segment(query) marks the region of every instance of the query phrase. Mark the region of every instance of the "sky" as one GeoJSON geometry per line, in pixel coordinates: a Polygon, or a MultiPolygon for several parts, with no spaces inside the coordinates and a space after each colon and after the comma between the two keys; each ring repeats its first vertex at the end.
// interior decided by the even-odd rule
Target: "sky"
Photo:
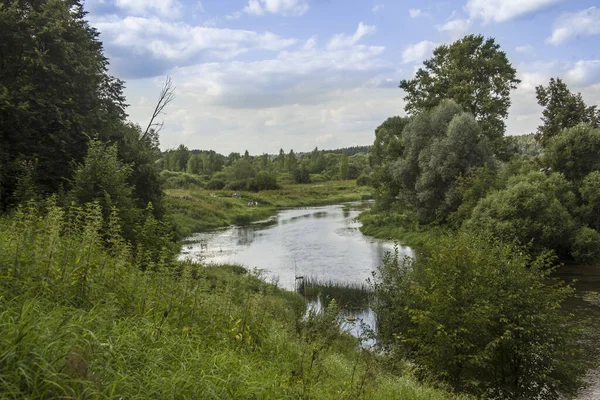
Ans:
{"type": "Polygon", "coordinates": [[[145,127],[152,113],[161,87],[167,76],[171,76],[176,88],[176,99],[165,109],[163,129],[160,134],[161,149],[166,150],[183,144],[192,149],[212,149],[224,154],[248,150],[250,154],[277,153],[281,148],[298,152],[373,144],[375,127],[391,116],[404,115],[404,93],[398,86],[401,79],[410,79],[437,45],[450,43],[470,33],[494,37],[515,68],[522,83],[512,92],[506,135],[531,134],[540,123],[542,109],[535,99],[535,86],[548,84],[550,77],[560,77],[590,105],[600,102],[600,0],[201,0],[86,0],[84,4],[91,25],[99,30],[112,75],[125,81],[129,119],[145,127]]]}

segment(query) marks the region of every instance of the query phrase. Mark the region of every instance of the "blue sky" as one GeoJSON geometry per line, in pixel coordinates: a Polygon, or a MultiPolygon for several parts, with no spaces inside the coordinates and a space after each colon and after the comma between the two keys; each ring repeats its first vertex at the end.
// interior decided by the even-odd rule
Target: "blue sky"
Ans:
{"type": "Polygon", "coordinates": [[[401,79],[412,77],[416,69],[437,45],[451,42],[471,32],[494,37],[515,67],[522,82],[513,93],[507,135],[532,133],[540,123],[541,109],[535,101],[535,85],[546,84],[551,76],[563,78],[573,90],[581,92],[587,104],[600,104],[600,1],[593,0],[271,0],[86,0],[85,5],[90,23],[100,31],[112,74],[126,81],[130,120],[145,125],[148,121],[161,85],[168,74],[176,85],[176,100],[168,107],[160,140],[162,149],[173,148],[182,143],[190,148],[211,149],[224,153],[249,150],[251,154],[276,153],[280,148],[307,151],[317,146],[324,149],[372,144],[374,129],[389,116],[404,115],[403,91],[397,87],[401,79]]]}

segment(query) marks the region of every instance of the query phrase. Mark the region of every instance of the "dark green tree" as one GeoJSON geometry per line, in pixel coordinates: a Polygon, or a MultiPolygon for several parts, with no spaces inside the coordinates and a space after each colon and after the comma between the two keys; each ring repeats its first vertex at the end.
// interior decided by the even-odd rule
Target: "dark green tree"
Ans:
{"type": "Polygon", "coordinates": [[[579,125],[564,130],[549,139],[543,154],[543,162],[554,171],[562,172],[568,180],[579,182],[591,172],[600,170],[600,128],[594,128],[590,125],[579,125]]]}
{"type": "Polygon", "coordinates": [[[349,179],[349,166],[348,157],[345,151],[342,154],[340,161],[339,168],[339,175],[341,180],[349,179]]]}
{"type": "Polygon", "coordinates": [[[394,186],[399,188],[397,195],[402,200],[415,208],[421,222],[428,223],[438,220],[443,220],[460,205],[461,196],[456,187],[456,180],[462,176],[468,176],[473,169],[492,162],[487,139],[483,135],[479,125],[470,114],[462,112],[461,107],[451,100],[446,100],[431,110],[425,111],[416,116],[403,130],[402,139],[404,148],[403,155],[390,167],[394,186]]]}
{"type": "Polygon", "coordinates": [[[18,180],[23,173],[22,162],[31,162],[36,168],[32,176],[37,190],[46,193],[56,192],[72,173],[73,160],[80,163],[86,154],[88,141],[84,133],[99,134],[100,140],[115,140],[125,116],[122,82],[107,74],[108,61],[103,54],[97,31],[86,22],[81,0],[25,1],[1,1],[0,6],[0,162],[2,169],[0,176],[0,210],[9,205],[18,180]]]}
{"type": "Polygon", "coordinates": [[[539,126],[537,132],[536,137],[543,146],[547,145],[551,139],[564,129],[573,127],[581,123],[589,124],[595,127],[600,127],[600,110],[595,106],[587,106],[583,100],[581,93],[574,94],[570,91],[565,83],[559,78],[551,78],[547,87],[541,86],[536,87],[536,92],[538,104],[544,107],[542,119],[543,125],[539,126]]]}
{"type": "Polygon", "coordinates": [[[503,139],[505,128],[504,120],[507,118],[510,105],[510,92],[520,81],[516,76],[516,71],[493,37],[486,39],[480,35],[468,35],[450,45],[441,45],[434,50],[433,57],[423,62],[424,67],[419,69],[413,79],[401,81],[400,86],[406,93],[406,111],[413,116],[436,106],[444,99],[452,99],[466,111],[472,114],[480,124],[483,132],[489,140],[495,155],[506,157],[506,145],[503,139]]]}

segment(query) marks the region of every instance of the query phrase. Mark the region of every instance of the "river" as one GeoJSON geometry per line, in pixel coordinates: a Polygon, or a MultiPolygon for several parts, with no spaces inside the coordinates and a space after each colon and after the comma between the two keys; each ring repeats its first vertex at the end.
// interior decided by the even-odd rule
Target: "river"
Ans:
{"type": "MultiPolygon", "coordinates": [[[[357,216],[364,207],[364,203],[348,204],[283,210],[270,220],[244,227],[232,227],[196,234],[186,239],[180,258],[198,260],[206,264],[232,263],[242,265],[250,269],[259,269],[265,279],[289,290],[294,289],[297,276],[314,277],[324,280],[347,283],[364,283],[381,264],[382,258],[387,251],[393,250],[393,243],[367,237],[360,232],[357,216]]],[[[569,282],[576,280],[577,297],[567,305],[575,314],[585,318],[591,318],[593,330],[587,340],[591,342],[596,354],[600,356],[600,273],[600,267],[587,267],[568,265],[560,269],[556,276],[569,282]]],[[[581,391],[576,400],[600,400],[600,368],[588,372],[587,380],[590,385],[581,391]]],[[[374,314],[369,309],[351,312],[359,319],[374,328],[374,314]]],[[[412,248],[400,246],[399,251],[400,256],[415,256],[412,248]]],[[[349,324],[344,327],[354,334],[359,334],[357,324],[349,324]]]]}

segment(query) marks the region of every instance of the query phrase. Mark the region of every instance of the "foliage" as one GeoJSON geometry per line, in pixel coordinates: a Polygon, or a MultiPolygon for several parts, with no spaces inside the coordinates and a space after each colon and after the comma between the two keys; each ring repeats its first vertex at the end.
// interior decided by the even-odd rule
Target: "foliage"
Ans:
{"type": "Polygon", "coordinates": [[[543,155],[543,160],[546,165],[554,171],[562,172],[568,180],[579,181],[589,174],[590,172],[600,170],[600,159],[597,154],[600,154],[600,128],[594,128],[588,125],[580,125],[567,129],[549,139],[543,155]]]}
{"type": "Polygon", "coordinates": [[[417,383],[410,376],[394,377],[381,370],[371,353],[356,350],[356,340],[339,332],[334,305],[325,313],[303,319],[304,302],[299,296],[263,282],[259,277],[236,266],[208,267],[190,263],[176,263],[167,258],[150,268],[141,268],[141,262],[114,228],[106,236],[102,229],[102,212],[96,204],[74,214],[53,205],[32,204],[16,211],[13,217],[0,217],[0,296],[4,303],[0,315],[0,397],[45,399],[68,398],[144,399],[149,398],[300,398],[309,399],[346,398],[383,399],[395,398],[430,399],[448,399],[451,395],[417,383]]]}
{"type": "Polygon", "coordinates": [[[292,175],[295,183],[300,184],[307,184],[311,182],[310,177],[310,175],[309,170],[303,167],[300,167],[293,170],[292,175]]]}
{"type": "Polygon", "coordinates": [[[473,210],[481,199],[485,197],[491,191],[498,188],[499,184],[498,179],[498,170],[486,165],[485,166],[474,169],[469,176],[459,176],[456,181],[457,189],[461,198],[461,203],[457,210],[451,214],[449,220],[455,226],[459,226],[466,220],[470,218],[473,210]]]}
{"type": "Polygon", "coordinates": [[[399,198],[414,207],[422,222],[428,223],[437,219],[443,220],[460,205],[460,196],[456,187],[457,177],[468,175],[473,169],[491,162],[486,138],[482,135],[479,126],[472,116],[462,112],[459,106],[452,101],[445,101],[433,109],[420,114],[407,124],[402,134],[404,153],[392,166],[392,177],[400,189],[399,198]]]}
{"type": "Polygon", "coordinates": [[[260,171],[252,180],[248,186],[249,190],[257,192],[263,190],[274,190],[280,188],[277,182],[277,178],[274,174],[264,171],[260,171]]]}
{"type": "Polygon", "coordinates": [[[224,188],[226,184],[223,180],[217,178],[213,178],[206,184],[205,188],[208,190],[220,190],[224,188]]]}
{"type": "Polygon", "coordinates": [[[600,110],[595,106],[588,106],[584,103],[581,93],[574,94],[570,91],[565,83],[559,78],[555,79],[551,78],[547,87],[541,85],[536,87],[536,92],[538,104],[544,108],[542,115],[543,125],[539,126],[537,132],[536,137],[543,146],[547,146],[550,140],[564,129],[571,128],[581,123],[590,124],[595,127],[600,127],[600,110]]]}
{"type": "Polygon", "coordinates": [[[341,159],[339,167],[339,173],[340,179],[344,180],[349,179],[349,166],[347,154],[345,153],[346,152],[342,153],[341,159]]]}
{"type": "Polygon", "coordinates": [[[574,392],[585,366],[572,357],[579,350],[576,340],[580,332],[572,317],[561,310],[561,305],[572,295],[573,289],[550,277],[552,260],[546,256],[535,258],[529,256],[527,250],[516,246],[463,233],[452,237],[442,237],[416,260],[410,259],[398,260],[397,253],[388,255],[375,280],[374,287],[377,300],[375,307],[378,318],[379,338],[382,344],[396,351],[392,354],[404,355],[417,364],[419,375],[444,381],[456,390],[469,392],[483,398],[508,399],[557,399],[562,392],[574,392]]]}
{"type": "Polygon", "coordinates": [[[413,79],[401,81],[400,86],[405,92],[406,112],[415,115],[434,108],[444,99],[452,99],[466,111],[472,114],[480,124],[484,134],[489,140],[496,155],[503,155],[506,147],[502,139],[504,134],[505,126],[504,121],[507,117],[510,104],[510,92],[520,81],[516,76],[516,71],[493,38],[484,39],[482,35],[469,35],[449,45],[441,45],[434,50],[432,58],[424,61],[424,67],[419,69],[413,79]]]}
{"type": "Polygon", "coordinates": [[[132,238],[131,231],[138,216],[132,200],[132,189],[127,180],[131,174],[132,170],[131,166],[123,164],[117,157],[117,146],[104,144],[96,138],[91,138],[88,147],[88,153],[81,164],[74,170],[73,187],[68,197],[70,201],[80,206],[88,203],[97,202],[104,212],[104,219],[108,220],[111,210],[116,207],[119,211],[119,217],[129,232],[128,238],[132,238]]]}
{"type": "Polygon", "coordinates": [[[582,252],[575,252],[574,245],[575,236],[582,226],[575,216],[577,208],[577,200],[571,184],[560,173],[552,173],[547,176],[540,172],[532,172],[528,174],[511,178],[506,188],[492,193],[480,201],[473,211],[471,219],[466,222],[465,226],[472,231],[492,234],[501,239],[510,242],[514,241],[522,245],[530,244],[533,252],[538,254],[548,249],[554,250],[560,256],[576,256],[582,252]]]}
{"type": "Polygon", "coordinates": [[[36,190],[43,194],[56,193],[72,173],[72,161],[81,162],[86,154],[87,142],[84,132],[91,134],[99,133],[101,140],[113,140],[125,116],[124,110],[123,83],[109,75],[107,71],[108,62],[102,53],[102,46],[98,38],[98,32],[88,25],[80,0],[53,0],[49,1],[15,1],[3,2],[0,8],[0,58],[2,65],[0,73],[0,161],[2,168],[0,175],[0,211],[14,202],[12,197],[19,177],[26,172],[22,169],[24,161],[36,167],[32,175],[36,190]]]}

